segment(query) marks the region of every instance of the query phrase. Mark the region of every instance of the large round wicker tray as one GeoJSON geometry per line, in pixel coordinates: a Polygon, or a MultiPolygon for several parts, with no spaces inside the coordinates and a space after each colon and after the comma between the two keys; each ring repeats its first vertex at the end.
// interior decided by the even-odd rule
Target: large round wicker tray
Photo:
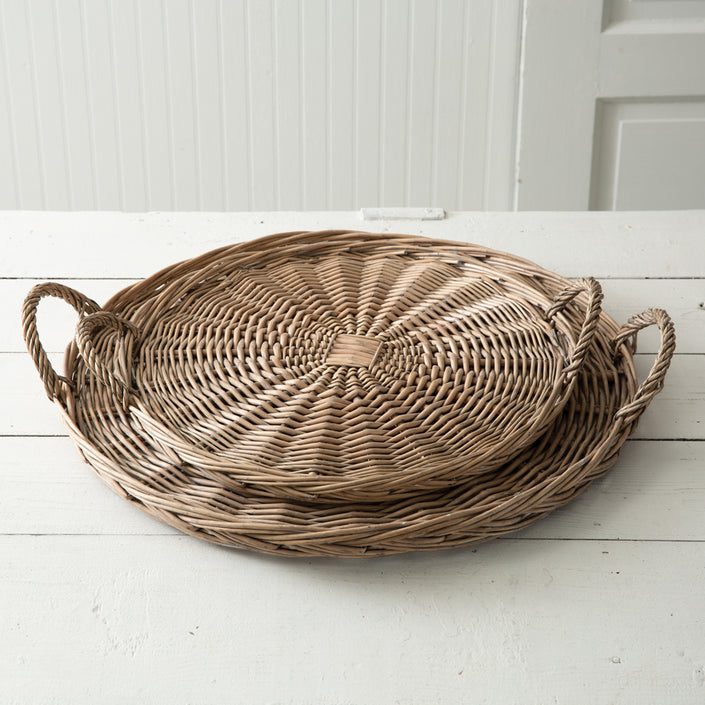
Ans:
{"type": "Polygon", "coordinates": [[[673,325],[665,312],[652,309],[620,328],[600,310],[601,290],[594,280],[569,281],[518,258],[471,245],[404,236],[327,232],[284,234],[222,249],[167,269],[117,294],[103,308],[72,289],[51,283],[35,286],[23,306],[25,337],[51,399],[57,402],[82,455],[116,491],[167,523],[208,540],[274,553],[346,556],[444,548],[485,540],[519,528],[568,500],[611,465],[638,418],[662,384],[674,347],[673,325]],[[43,295],[61,296],[81,313],[76,336],[67,350],[65,376],[53,372],[36,332],[36,308],[43,295]],[[638,388],[632,360],[634,333],[650,323],[661,328],[662,344],[648,379],[638,388]]]}

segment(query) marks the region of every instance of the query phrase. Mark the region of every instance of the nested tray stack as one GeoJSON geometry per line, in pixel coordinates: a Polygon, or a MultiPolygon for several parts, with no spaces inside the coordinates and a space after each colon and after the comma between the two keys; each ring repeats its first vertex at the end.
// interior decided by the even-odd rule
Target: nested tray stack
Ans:
{"type": "Polygon", "coordinates": [[[331,231],[282,234],[220,249],[173,266],[119,292],[102,308],[75,290],[52,282],[36,286],[22,307],[25,339],[51,400],[56,402],[82,455],[115,491],[152,515],[185,532],[218,543],[285,555],[361,556],[447,548],[484,541],[521,528],[564,503],[609,469],[642,413],[661,387],[676,345],[672,322],[664,311],[652,308],[620,327],[601,310],[602,292],[594,278],[572,282],[522,259],[474,245],[411,236],[331,231]],[[75,337],[67,349],[64,376],[53,371],[36,332],[36,310],[41,297],[62,297],[80,314],[75,337]],[[640,386],[633,366],[636,332],[649,325],[658,325],[662,342],[650,373],[640,386]]]}

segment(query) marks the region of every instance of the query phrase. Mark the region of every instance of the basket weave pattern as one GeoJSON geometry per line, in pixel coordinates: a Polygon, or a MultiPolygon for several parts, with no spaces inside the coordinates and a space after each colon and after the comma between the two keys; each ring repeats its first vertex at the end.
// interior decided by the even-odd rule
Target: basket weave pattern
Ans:
{"type": "Polygon", "coordinates": [[[92,466],[115,490],[165,522],[208,540],[279,554],[346,556],[444,548],[481,541],[517,529],[565,502],[609,468],[637,420],[661,386],[674,349],[673,326],[665,311],[648,311],[621,329],[599,309],[603,295],[594,279],[571,282],[518,258],[471,245],[410,237],[330,232],[284,234],[222,249],[169,268],[117,294],[103,307],[64,286],[44,283],[30,292],[24,307],[25,337],[51,399],[57,401],[76,443],[92,466]],[[80,312],[76,337],[68,350],[65,376],[57,376],[47,361],[36,332],[36,307],[44,295],[59,295],[80,312]],[[639,328],[654,324],[661,329],[662,345],[651,373],[639,388],[633,366],[633,339],[639,328]]]}

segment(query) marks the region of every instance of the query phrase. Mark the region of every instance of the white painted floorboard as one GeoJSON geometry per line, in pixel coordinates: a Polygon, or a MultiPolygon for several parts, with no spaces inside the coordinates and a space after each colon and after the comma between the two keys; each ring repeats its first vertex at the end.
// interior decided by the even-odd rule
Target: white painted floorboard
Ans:
{"type": "MultiPolygon", "coordinates": [[[[374,703],[568,705],[622,703],[703,705],[705,693],[705,305],[705,211],[667,213],[460,213],[441,221],[360,221],[358,213],[138,213],[0,213],[0,379],[0,629],[0,705],[125,703],[363,705],[374,703]],[[34,282],[57,278],[101,302],[135,279],[181,259],[227,243],[277,231],[319,228],[353,228],[414,233],[472,241],[518,254],[569,277],[593,274],[603,282],[606,311],[619,322],[651,305],[666,308],[675,319],[679,346],[663,392],[657,396],[613,469],[570,504],[519,533],[473,549],[355,561],[277,559],[215,547],[177,533],[118,499],[82,462],[44,391],[20,337],[19,306],[34,282]]],[[[75,323],[70,307],[49,300],[40,306],[40,335],[58,365],[75,323]]],[[[643,379],[659,341],[652,330],[641,334],[636,368],[643,379]]]]}
{"type": "Polygon", "coordinates": [[[649,705],[701,703],[705,686],[702,597],[705,578],[705,550],[702,543],[541,541],[502,540],[474,549],[361,561],[295,561],[232,552],[183,537],[101,536],[23,537],[0,537],[0,591],[3,605],[0,655],[5,673],[0,703],[190,703],[230,703],[239,705],[360,703],[434,703],[454,705],[473,703],[568,703],[575,705],[622,702],[649,705]]]}

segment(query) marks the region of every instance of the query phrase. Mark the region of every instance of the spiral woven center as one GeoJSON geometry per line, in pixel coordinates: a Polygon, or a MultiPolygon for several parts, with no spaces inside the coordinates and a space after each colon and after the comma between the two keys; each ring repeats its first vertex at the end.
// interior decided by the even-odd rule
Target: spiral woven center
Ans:
{"type": "Polygon", "coordinates": [[[335,338],[330,350],[326,356],[325,363],[329,365],[336,365],[356,367],[369,367],[375,358],[381,347],[380,343],[375,340],[361,336],[341,334],[335,338]]]}

